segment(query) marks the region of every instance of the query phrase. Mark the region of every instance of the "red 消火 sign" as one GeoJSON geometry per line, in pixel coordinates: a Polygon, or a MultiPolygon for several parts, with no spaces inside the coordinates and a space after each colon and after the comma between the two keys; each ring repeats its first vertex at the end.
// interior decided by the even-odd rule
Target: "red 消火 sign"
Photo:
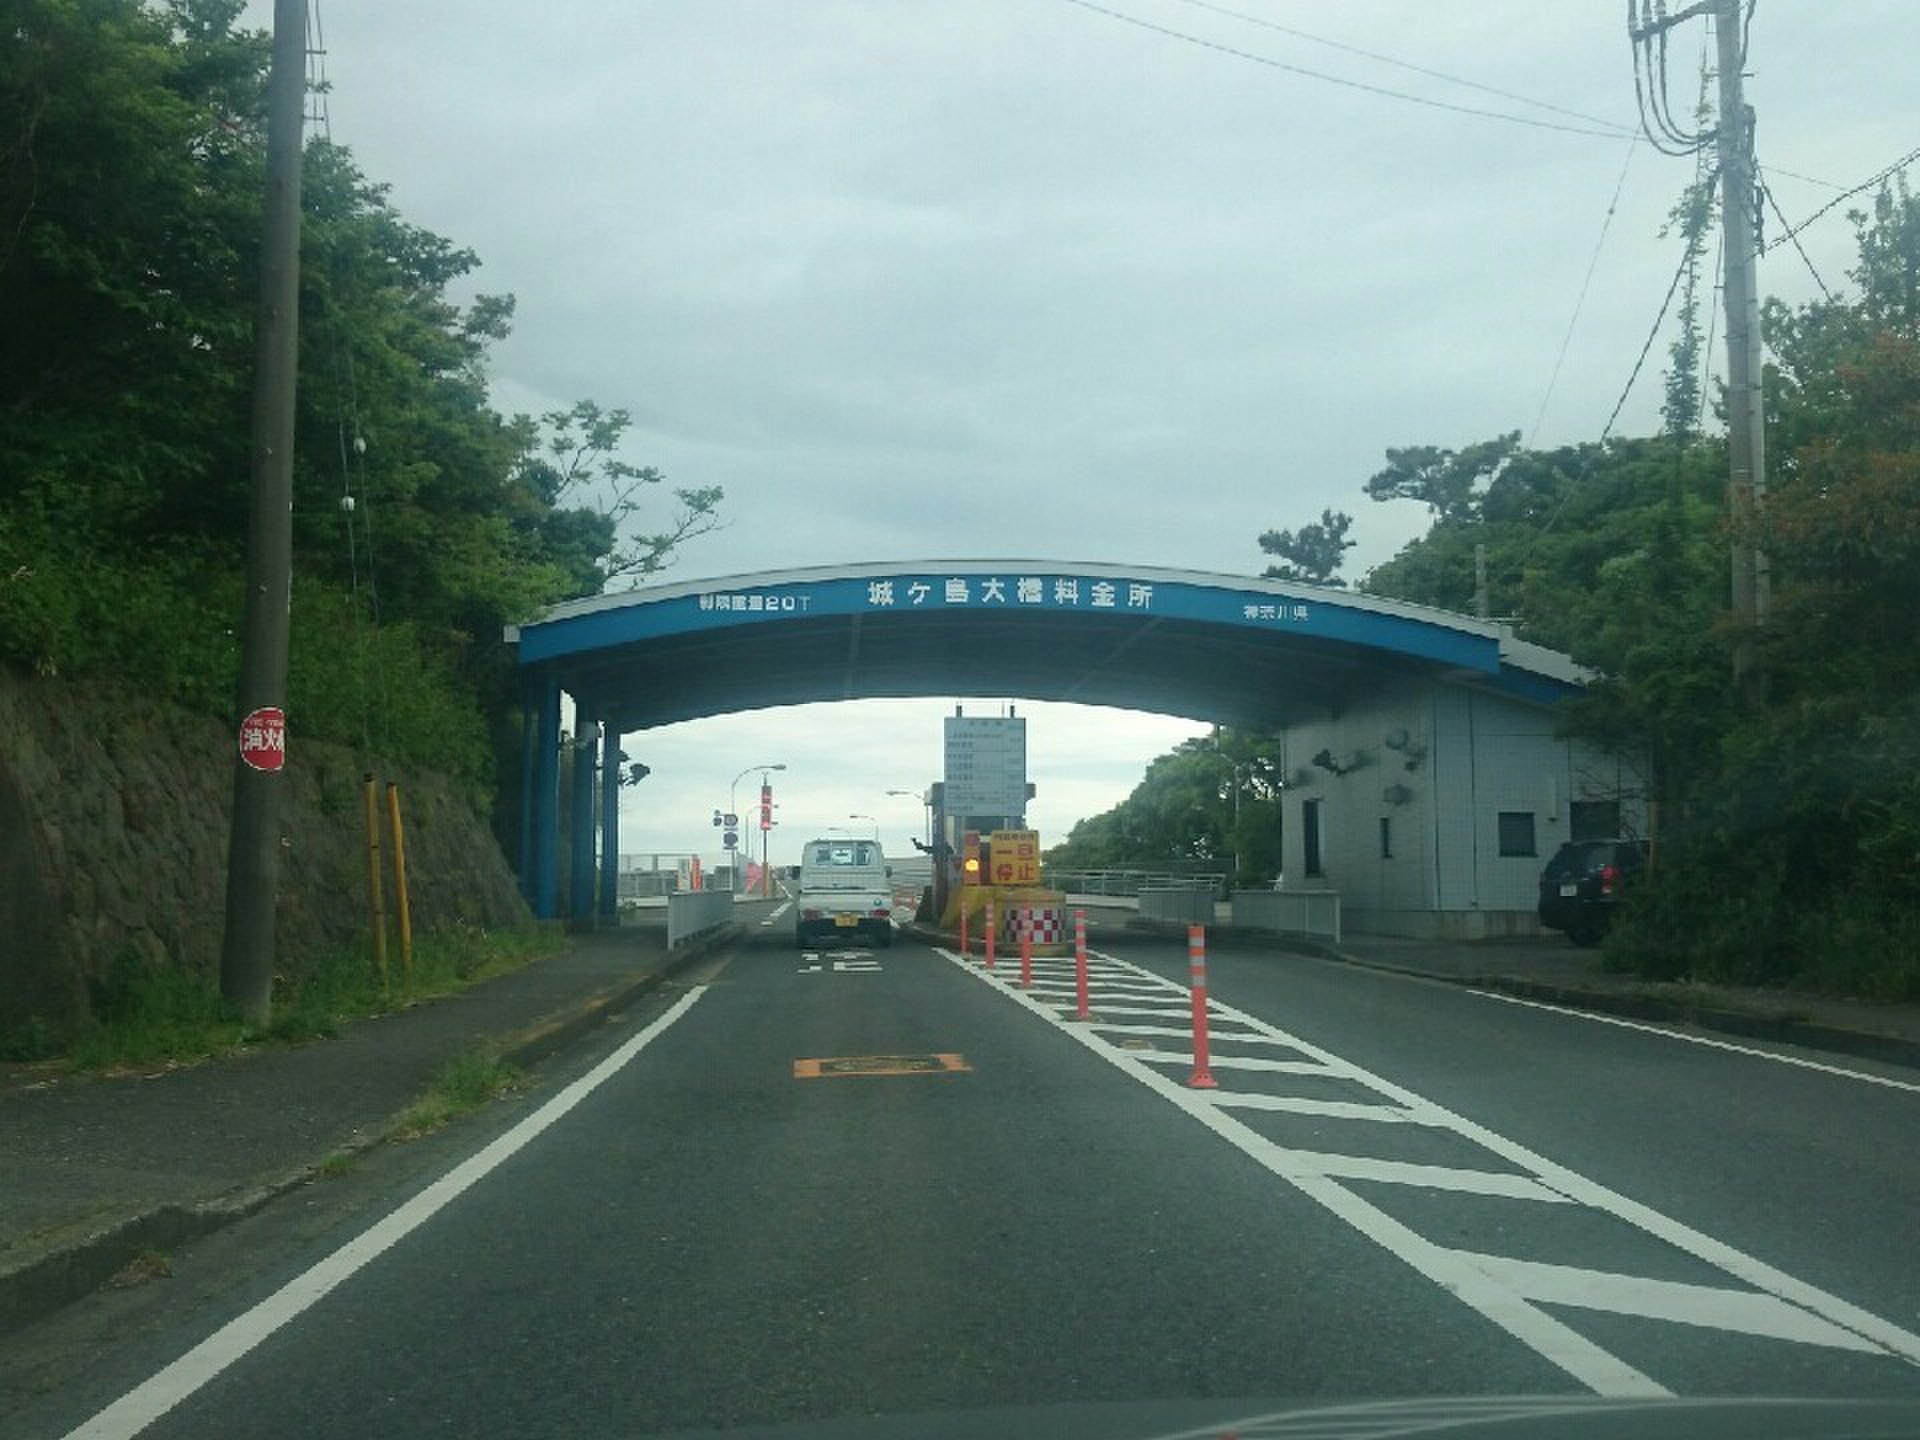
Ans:
{"type": "Polygon", "coordinates": [[[240,723],[238,737],[240,759],[251,768],[262,771],[278,771],[284,767],[286,752],[285,712],[275,707],[262,707],[251,712],[240,723]]]}

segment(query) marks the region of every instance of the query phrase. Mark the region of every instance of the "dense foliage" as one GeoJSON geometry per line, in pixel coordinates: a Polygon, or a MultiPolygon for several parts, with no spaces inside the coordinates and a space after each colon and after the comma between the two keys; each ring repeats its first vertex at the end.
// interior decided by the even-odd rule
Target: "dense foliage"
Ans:
{"type": "MultiPolygon", "coordinates": [[[[0,0],[0,541],[0,660],[50,673],[109,676],[216,714],[231,706],[249,478],[249,412],[264,155],[265,36],[237,28],[242,0],[0,0]]],[[[681,540],[711,524],[718,491],[677,491],[679,511],[660,534],[637,533],[638,512],[663,477],[619,459],[630,414],[585,402],[541,418],[500,416],[487,404],[487,347],[509,333],[511,296],[452,297],[479,265],[475,254],[406,222],[345,149],[313,138],[305,152],[290,724],[298,731],[456,772],[484,799],[513,757],[511,676],[500,628],[549,602],[657,569],[681,540]]]]}
{"type": "Polygon", "coordinates": [[[1273,878],[1280,862],[1281,759],[1277,743],[1269,738],[1223,728],[1210,737],[1189,740],[1151,762],[1142,781],[1124,804],[1075,824],[1066,841],[1046,851],[1047,865],[1056,872],[1124,867],[1160,871],[1215,871],[1232,875],[1240,885],[1273,878]]]}
{"type": "MultiPolygon", "coordinates": [[[[1673,347],[1662,434],[1530,451],[1511,433],[1453,450],[1429,445],[1392,449],[1365,489],[1374,500],[1415,500],[1428,508],[1430,530],[1362,580],[1364,591],[1464,611],[1474,600],[1476,546],[1486,548],[1490,613],[1510,619],[1520,636],[1567,652],[1602,676],[1565,714],[1567,730],[1647,753],[1657,863],[1607,942],[1609,963],[1655,977],[1798,984],[1883,997],[1920,998],[1920,206],[1899,183],[1854,217],[1860,245],[1853,292],[1798,308],[1766,307],[1769,489],[1761,539],[1771,567],[1773,602],[1763,641],[1764,694],[1743,698],[1731,682],[1724,443],[1697,424],[1699,339],[1688,325],[1673,347]]],[[[1256,737],[1225,736],[1162,755],[1126,803],[1077,827],[1056,856],[1089,867],[1231,853],[1228,747],[1253,754],[1256,737]]],[[[1260,536],[1262,549],[1291,561],[1288,578],[1331,577],[1344,528],[1330,512],[1316,525],[1260,536]]],[[[1706,216],[1692,190],[1674,215],[1691,244],[1706,216]]],[[[1264,878],[1242,855],[1241,879],[1264,878]]]]}

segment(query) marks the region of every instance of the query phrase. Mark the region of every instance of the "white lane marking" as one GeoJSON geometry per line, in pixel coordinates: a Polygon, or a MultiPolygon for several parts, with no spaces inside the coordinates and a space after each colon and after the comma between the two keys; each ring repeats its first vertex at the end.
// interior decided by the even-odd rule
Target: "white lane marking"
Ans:
{"type": "MultiPolygon", "coordinates": [[[[1173,1038],[1191,1040],[1191,1027],[1180,1027],[1131,1024],[1096,1020],[1088,1023],[1088,1028],[1098,1031],[1117,1034],[1173,1038]]],[[[1280,1047],[1286,1047],[1286,1042],[1275,1037],[1251,1032],[1211,1030],[1210,1037],[1215,1042],[1228,1041],[1280,1047]]],[[[1320,1071],[1325,1067],[1315,1066],[1320,1071]]]]}
{"type": "Polygon", "coordinates": [[[765,918],[759,923],[764,927],[770,927],[793,906],[793,902],[790,898],[780,904],[765,918]]]}
{"type": "Polygon", "coordinates": [[[673,1006],[587,1073],[434,1183],[69,1433],[67,1440],[123,1440],[139,1433],[416,1229],[567,1114],[685,1014],[706,991],[704,985],[690,988],[673,1006]]]}
{"type": "MultiPolygon", "coordinates": [[[[1316,1061],[1292,1061],[1230,1055],[1210,1055],[1209,1068],[1250,1071],[1341,1079],[1345,1077],[1316,1061]]],[[[1150,1062],[1192,1066],[1192,1054],[1173,1051],[1135,1052],[1138,1059],[1150,1062]]]]}
{"type": "Polygon", "coordinates": [[[1569,1204],[1574,1202],[1527,1176],[1505,1172],[1467,1171],[1444,1166],[1297,1150],[1289,1150],[1290,1163],[1302,1170],[1342,1179],[1358,1179],[1545,1203],[1569,1204]]]}
{"type": "MultiPolygon", "coordinates": [[[[1508,1161],[1531,1170],[1542,1182],[1577,1201],[1603,1211],[1746,1282],[1866,1335],[1907,1360],[1920,1362],[1920,1337],[1624,1196],[1389,1081],[1373,1075],[1297,1037],[1293,1046],[1303,1053],[1346,1066],[1349,1073],[1382,1094],[1434,1117],[1425,1123],[1444,1124],[1508,1161]]],[[[1209,1009],[1281,1035],[1286,1033],[1222,1002],[1211,1001],[1209,1009]]]]}
{"type": "MultiPolygon", "coordinates": [[[[1408,1090],[1211,996],[1208,1012],[1261,1030],[1407,1108],[1418,1123],[1447,1128],[1530,1173],[1540,1184],[1570,1200],[1615,1216],[1655,1239],[1704,1261],[1726,1274],[1873,1341],[1882,1351],[1920,1362],[1920,1336],[1608,1189],[1408,1090]]],[[[1221,1113],[1221,1106],[1247,1102],[1230,1091],[1192,1091],[1145,1065],[1140,1055],[1118,1050],[1087,1027],[1070,1024],[1041,1003],[990,975],[979,976],[1122,1070],[1135,1076],[1354,1226],[1445,1286],[1453,1261],[1435,1268],[1429,1249],[1400,1249],[1402,1231],[1427,1247],[1424,1240],[1323,1175],[1305,1181],[1290,1172],[1285,1151],[1221,1113]]],[[[1565,1337],[1536,1330],[1536,1320],[1552,1320],[1518,1295],[1478,1274],[1507,1300],[1459,1291],[1461,1298],[1584,1381],[1584,1374],[1555,1357],[1565,1337]],[[1545,1335],[1550,1349],[1535,1343],[1536,1333],[1545,1335]]],[[[1592,1372],[1609,1384],[1655,1384],[1627,1366],[1610,1375],[1604,1366],[1592,1372]]],[[[1591,1345],[1592,1354],[1571,1356],[1578,1365],[1591,1368],[1597,1355],[1613,1366],[1621,1363],[1591,1345]]],[[[1152,977],[1152,971],[1104,954],[1102,959],[1152,977]]],[[[940,952],[965,970],[962,958],[940,952]]],[[[1182,987],[1157,976],[1175,993],[1182,987]]],[[[1602,1389],[1603,1394],[1648,1392],[1602,1389]]]]}
{"type": "MultiPolygon", "coordinates": [[[[1406,1108],[1362,1102],[1326,1100],[1304,1097],[1244,1092],[1223,1091],[1212,1093],[1212,1103],[1231,1109],[1309,1115],[1330,1118],[1398,1123],[1424,1123],[1424,1117],[1417,1112],[1406,1108]]],[[[1130,1057],[1140,1062],[1153,1059],[1153,1055],[1136,1053],[1130,1057]]]]}
{"type": "Polygon", "coordinates": [[[1710,1037],[1695,1035],[1625,1018],[1584,1011],[1493,991],[1470,989],[1468,993],[1488,999],[1648,1033],[1667,1038],[1885,1087],[1920,1093],[1920,1084],[1790,1055],[1785,1055],[1710,1037]]]}
{"type": "Polygon", "coordinates": [[[1461,1252],[1478,1268],[1528,1298],[1543,1303],[1653,1317],[1679,1323],[1876,1354],[1880,1347],[1856,1334],[1814,1316],[1771,1295],[1679,1282],[1658,1280],[1513,1258],[1461,1252]]]}
{"type": "MultiPolygon", "coordinates": [[[[1148,997],[1166,993],[1162,988],[1104,980],[1099,987],[1101,995],[1121,995],[1131,997],[1148,997]]],[[[1036,978],[1031,988],[1035,992],[1071,996],[1077,994],[1077,985],[1071,981],[1049,981],[1036,978]]]]}
{"type": "Polygon", "coordinates": [[[940,950],[941,955],[1043,1018],[1095,1054],[1149,1088],[1424,1275],[1600,1395],[1666,1397],[1668,1390],[1489,1278],[1451,1250],[1435,1244],[1323,1175],[1293,1172],[1285,1163],[1284,1152],[1202,1095],[1141,1064],[1097,1035],[1062,1020],[1041,1004],[1004,985],[951,952],[940,950]]]}
{"type": "MultiPolygon", "coordinates": [[[[1157,1006],[1115,1005],[1102,1004],[1096,999],[1092,1004],[1100,1015],[1123,1015],[1162,1018],[1176,1018],[1191,1011],[1173,1004],[1157,1006]]],[[[1075,1009],[1073,1005],[1050,1000],[1035,998],[1033,1004],[1051,1009],[1056,1006],[1069,1011],[1075,1009]]],[[[989,979],[997,978],[991,975],[985,975],[989,979]]],[[[1015,979],[1014,988],[1019,988],[1015,979]]]]}

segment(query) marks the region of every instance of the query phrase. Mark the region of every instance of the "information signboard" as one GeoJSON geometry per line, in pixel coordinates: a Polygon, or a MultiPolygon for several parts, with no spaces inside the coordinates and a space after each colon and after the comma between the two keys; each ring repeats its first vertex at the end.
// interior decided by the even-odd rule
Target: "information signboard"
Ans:
{"type": "Polygon", "coordinates": [[[1021,717],[985,717],[951,716],[944,718],[944,809],[950,816],[1023,816],[1026,803],[1026,720],[1021,717]]]}
{"type": "Polygon", "coordinates": [[[1039,834],[1031,830],[995,830],[990,836],[988,850],[992,872],[991,883],[997,886],[1039,886],[1041,877],[1041,866],[1039,834]]]}

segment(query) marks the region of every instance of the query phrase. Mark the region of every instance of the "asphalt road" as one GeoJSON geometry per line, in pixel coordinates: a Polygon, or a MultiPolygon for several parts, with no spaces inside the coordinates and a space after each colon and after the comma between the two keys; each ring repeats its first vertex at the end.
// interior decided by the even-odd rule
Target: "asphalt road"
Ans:
{"type": "Polygon", "coordinates": [[[1071,1022],[1071,976],[1056,961],[1025,995],[1006,956],[995,978],[904,936],[888,950],[802,955],[778,918],[737,952],[552,1066],[529,1091],[299,1210],[260,1217],[185,1259],[176,1291],[103,1297],[34,1338],[43,1392],[0,1432],[58,1435],[117,1402],[93,1434],[219,1435],[628,1435],[953,1410],[1021,1411],[1084,1402],[1550,1393],[1920,1395],[1920,1272],[1912,1225],[1920,1177],[1920,1075],[1796,1052],[1830,1070],[1289,955],[1228,951],[1211,959],[1216,1092],[1190,1089],[1183,949],[1149,942],[1111,947],[1094,961],[1094,1027],[1071,1022]]]}

